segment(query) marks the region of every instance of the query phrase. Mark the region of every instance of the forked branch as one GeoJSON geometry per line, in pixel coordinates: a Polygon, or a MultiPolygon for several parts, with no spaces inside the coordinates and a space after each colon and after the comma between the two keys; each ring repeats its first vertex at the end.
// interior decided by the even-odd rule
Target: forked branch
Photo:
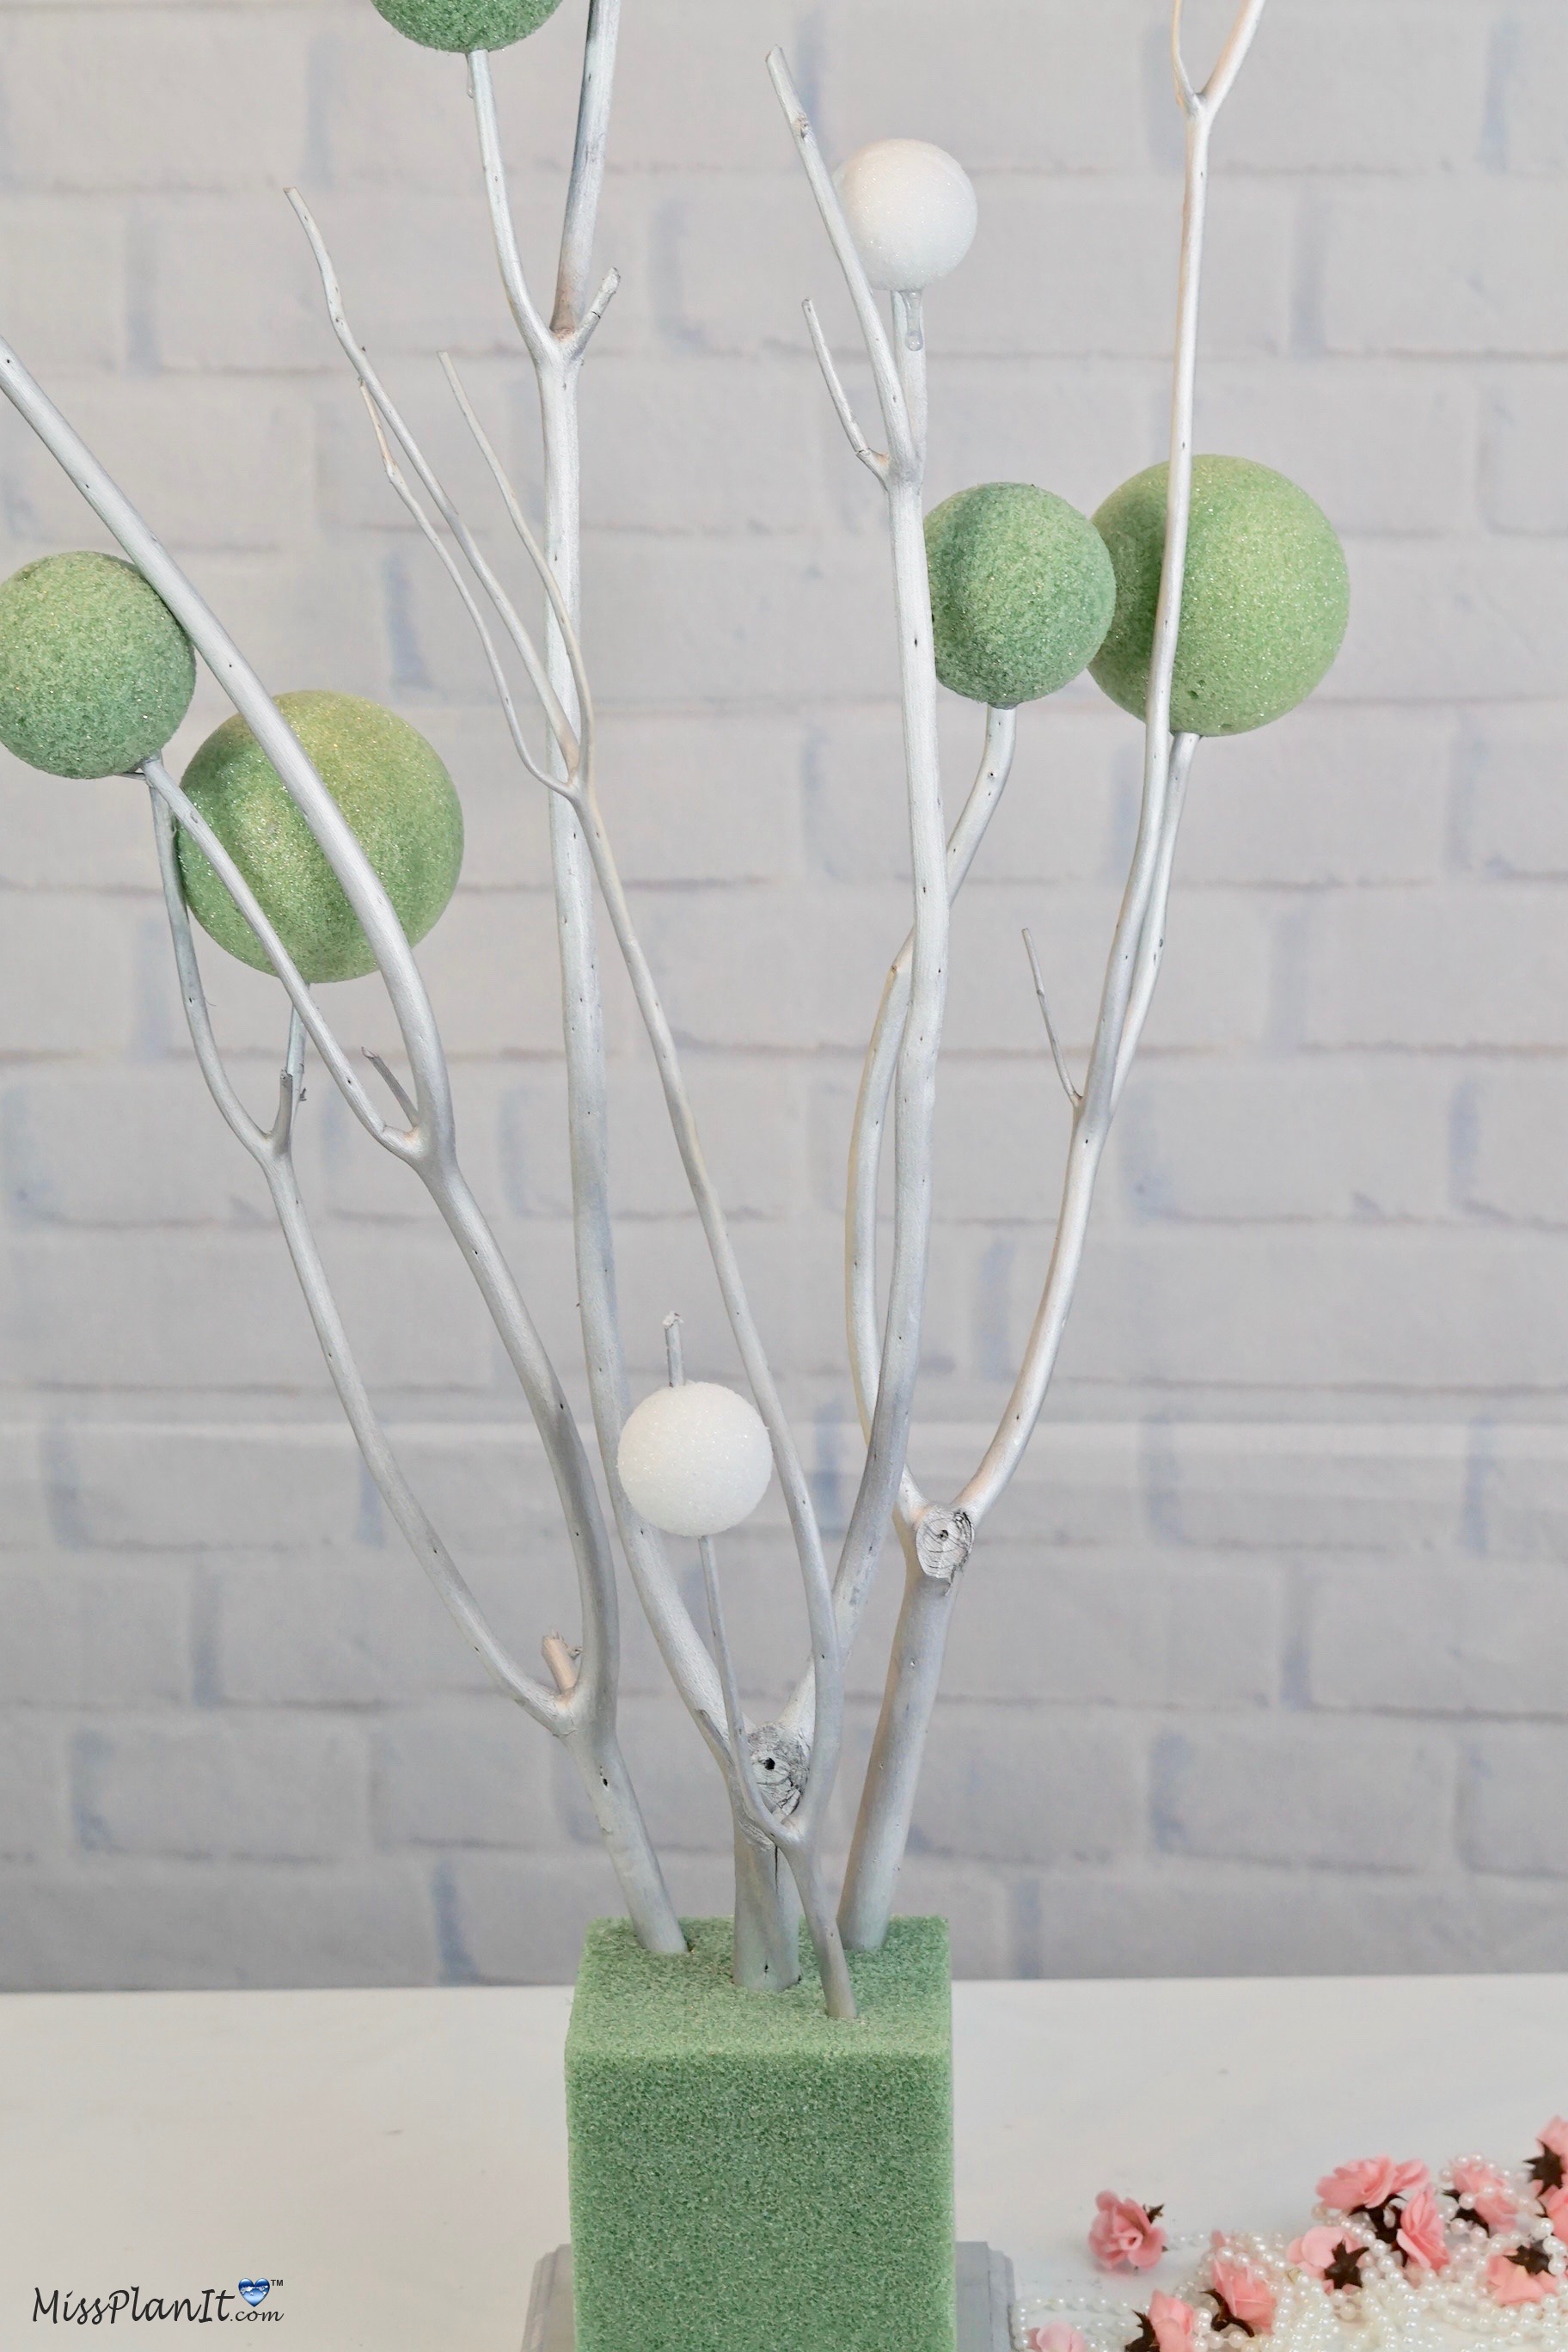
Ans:
{"type": "MultiPolygon", "coordinates": [[[[1065,1179],[1044,1290],[1006,1409],[985,1454],[951,1508],[966,1539],[973,1537],[1005,1492],[1038,1423],[1076,1290],[1097,1181],[1110,1129],[1149,1007],[1160,964],[1176,836],[1195,737],[1171,734],[1173,691],[1191,513],[1194,406],[1210,132],[1255,35],[1266,0],[1245,0],[1218,63],[1202,91],[1193,87],[1181,47],[1182,0],[1173,0],[1173,41],[1178,91],[1188,124],[1167,490],[1166,529],[1150,667],[1142,791],[1138,832],[1106,971],[1088,1070],[1074,1106],[1065,1179]]],[[[885,1936],[910,1822],[920,1761],[934,1703],[956,1584],[927,1576],[912,1556],[883,1706],[861,1804],[840,1913],[851,1946],[879,1947],[885,1936]]],[[[918,1493],[906,1473],[902,1507],[907,1517],[918,1493]]],[[[1068,1084],[1053,1030],[1050,1042],[1068,1084]]]]}

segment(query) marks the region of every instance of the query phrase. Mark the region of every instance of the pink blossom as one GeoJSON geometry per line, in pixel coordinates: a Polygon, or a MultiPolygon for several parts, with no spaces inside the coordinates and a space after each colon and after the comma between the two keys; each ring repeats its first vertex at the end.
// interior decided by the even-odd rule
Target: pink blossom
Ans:
{"type": "Polygon", "coordinates": [[[1452,2260],[1445,2238],[1443,2218],[1430,2186],[1421,2188],[1407,2200],[1398,2220],[1396,2244],[1409,2266],[1438,2273],[1452,2260]]]}
{"type": "Polygon", "coordinates": [[[1146,2270],[1157,2264],[1165,2251],[1165,2232],[1157,2221],[1161,2208],[1148,2209],[1134,2201],[1104,2189],[1096,2196],[1097,2215],[1089,2233],[1089,2246],[1100,2268],[1146,2270]]]}
{"type": "Polygon", "coordinates": [[[1461,2206],[1474,2215],[1489,2231],[1507,2230],[1517,2218],[1518,2205],[1503,2174],[1494,2166],[1477,2158],[1458,2160],[1451,2168],[1452,2189],[1461,2206]]]}
{"type": "Polygon", "coordinates": [[[1326,2272],[1337,2251],[1345,2242],[1344,2232],[1329,2225],[1316,2225],[1290,2243],[1287,2250],[1287,2259],[1293,2264],[1310,2271],[1320,2277],[1326,2272]]]}
{"type": "Polygon", "coordinates": [[[1086,2340],[1079,2330],[1063,2321],[1054,2321],[1026,2331],[1025,2341],[1029,2352],[1090,2352],[1086,2340]]]}
{"type": "Polygon", "coordinates": [[[1559,2116],[1553,2118],[1538,2135],[1540,2145],[1559,2158],[1564,2164],[1568,2166],[1568,2119],[1559,2116]]]}
{"type": "Polygon", "coordinates": [[[1425,2187],[1429,2178],[1426,2166],[1418,2162],[1395,2163],[1386,2156],[1362,2159],[1342,2166],[1323,2178],[1317,2185],[1317,2196],[1326,2205],[1342,2211],[1381,2209],[1395,2197],[1408,2195],[1425,2187]]]}
{"type": "Polygon", "coordinates": [[[1542,2200],[1543,2212],[1556,2236],[1568,2244],[1568,2185],[1554,2191],[1547,2193],[1542,2200]]]}
{"type": "Polygon", "coordinates": [[[1233,2321],[1252,2336],[1268,2334],[1272,2328],[1276,2313],[1276,2296],[1268,2280],[1247,2263],[1223,2252],[1223,2240],[1215,2233],[1210,2264],[1211,2291],[1222,2307],[1216,2323],[1221,2326],[1233,2321]]]}
{"type": "Polygon", "coordinates": [[[1193,2336],[1195,2313],[1184,2301],[1157,2291],[1152,2295],[1147,2315],[1147,2326],[1153,2336],[1159,2352],[1193,2352],[1193,2336]]]}
{"type": "Polygon", "coordinates": [[[1533,2272],[1521,2266],[1504,2252],[1497,2252],[1490,2257],[1486,2266],[1486,2283],[1494,2301],[1502,2305],[1539,2304],[1556,2290],[1558,2281],[1546,2272],[1533,2272]]]}

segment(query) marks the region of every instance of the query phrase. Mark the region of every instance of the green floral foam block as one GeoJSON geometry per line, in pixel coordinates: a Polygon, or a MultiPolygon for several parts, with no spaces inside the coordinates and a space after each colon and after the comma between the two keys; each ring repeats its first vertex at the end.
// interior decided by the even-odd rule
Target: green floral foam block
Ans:
{"type": "Polygon", "coordinates": [[[946,1922],[923,1917],[896,1921],[881,1953],[849,1956],[859,2017],[847,2024],[826,2017],[807,1946],[802,1984],[784,1993],[746,1993],[731,1983],[730,1921],[687,1922],[692,1950],[685,1959],[649,1956],[624,1921],[597,1921],[588,1930],[566,2048],[576,2352],[955,2352],[950,1961],[946,1922]]]}

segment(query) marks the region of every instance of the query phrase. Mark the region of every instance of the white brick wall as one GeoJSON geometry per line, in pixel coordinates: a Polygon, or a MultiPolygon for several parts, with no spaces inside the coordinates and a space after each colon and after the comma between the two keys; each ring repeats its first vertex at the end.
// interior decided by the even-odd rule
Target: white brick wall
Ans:
{"type": "MultiPolygon", "coordinates": [[[[1300,478],[1348,541],[1356,605],[1345,656],[1313,707],[1266,734],[1207,748],[1194,788],[1163,984],[1109,1170],[1052,1416],[960,1611],[905,1885],[953,1915],[971,1972],[1568,1965],[1568,37],[1554,0],[1274,0],[1220,138],[1199,437],[1300,478]]],[[[814,94],[829,147],[902,130],[949,143],[976,173],[983,233],[970,267],[933,297],[933,499],[976,478],[1037,478],[1087,508],[1161,452],[1178,188],[1159,0],[631,0],[603,251],[624,270],[587,378],[587,617],[603,710],[603,786],[715,1160],[829,1518],[842,1513],[852,1447],[840,1333],[837,1203],[858,1050],[903,921],[896,713],[875,491],[846,454],[804,345],[798,301],[847,328],[840,293],[759,66],[785,37],[814,94]]],[[[0,1982],[14,1985],[449,1980],[570,1972],[582,1920],[612,1899],[590,1824],[561,1759],[488,1692],[358,1474],[244,1157],[217,1125],[188,1056],[154,887],[145,814],[125,786],[38,784],[0,758],[0,1982]]],[[[466,490],[478,489],[429,353],[444,342],[535,482],[533,407],[489,255],[460,68],[401,44],[362,0],[14,0],[0,10],[0,320],[218,604],[275,687],[333,684],[394,703],[448,759],[466,798],[465,883],[424,958],[453,1058],[468,1160],[563,1364],[574,1351],[556,995],[542,811],[507,758],[466,625],[398,517],[321,316],[281,184],[298,179],[330,234],[362,332],[466,490]]],[[[934,1477],[999,1407],[1037,1285],[1063,1132],[1016,937],[1027,919],[1081,1053],[1135,803],[1137,733],[1086,686],[1024,716],[1023,759],[991,847],[960,911],[922,1442],[934,1477]]],[[[508,1634],[524,1648],[571,1603],[558,1529],[500,1359],[434,1221],[318,1086],[300,1157],[367,1362],[438,1519],[508,1634]]],[[[623,1294],[638,1377],[655,1376],[661,1317],[679,1304],[696,1363],[734,1370],[625,991],[611,981],[623,1294]]],[[[725,1901],[727,1840],[712,1778],[629,1622],[626,1738],[679,1899],[725,1901]]],[[[497,68],[525,247],[542,255],[561,196],[578,1],[497,68]]],[[[35,447],[0,418],[0,563],[96,536],[35,447]]],[[[733,1612],[759,1700],[768,1662],[798,1644],[775,1519],[731,1546],[733,1612]]],[[[275,992],[237,967],[213,973],[222,1031],[263,1101],[281,1042],[275,992]]],[[[843,1838],[882,1674],[889,1590],[854,1670],[843,1838]]],[[[388,1042],[367,987],[338,992],[340,1026],[388,1042]]],[[[942,712],[955,791],[976,748],[974,714],[942,712]]]]}

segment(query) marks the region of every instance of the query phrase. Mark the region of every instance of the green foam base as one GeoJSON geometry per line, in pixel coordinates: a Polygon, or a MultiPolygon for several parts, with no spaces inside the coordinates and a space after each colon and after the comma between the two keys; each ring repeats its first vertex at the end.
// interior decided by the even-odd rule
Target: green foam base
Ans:
{"type": "Polygon", "coordinates": [[[731,1981],[731,1924],[727,1920],[686,1922],[692,1950],[684,1959],[646,1954],[624,1921],[601,1921],[589,1927],[566,2048],[576,2352],[955,2352],[950,1962],[945,1921],[895,1921],[883,1951],[849,1959],[860,2016],[851,2024],[827,2019],[806,1948],[802,1985],[784,1993],[744,1993],[731,1981]]]}

